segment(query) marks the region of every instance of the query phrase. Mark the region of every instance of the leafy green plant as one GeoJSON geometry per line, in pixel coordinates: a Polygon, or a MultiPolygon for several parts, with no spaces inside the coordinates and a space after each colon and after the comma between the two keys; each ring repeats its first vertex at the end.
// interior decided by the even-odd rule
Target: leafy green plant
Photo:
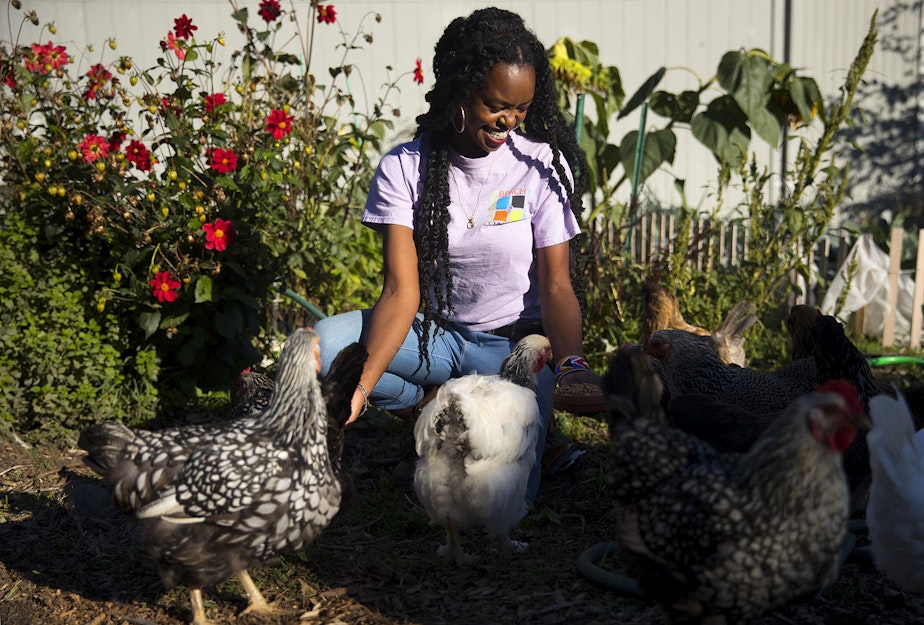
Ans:
{"type": "MultiPolygon", "coordinates": [[[[677,94],[657,89],[668,69],[659,67],[615,115],[611,109],[622,99],[621,84],[611,99],[598,98],[597,114],[621,117],[642,106],[666,121],[661,128],[647,129],[641,142],[638,131],[628,132],[618,145],[608,143],[607,135],[593,128],[608,129],[607,122],[583,120],[593,147],[587,151],[595,177],[591,193],[595,204],[587,223],[588,235],[584,251],[588,306],[584,333],[595,342],[590,352],[601,354],[626,341],[640,341],[641,288],[646,280],[659,280],[678,294],[683,310],[702,325],[717,327],[728,310],[744,298],[755,302],[762,313],[771,313],[792,287],[788,278],[794,272],[808,278],[812,268],[805,262],[805,253],[825,234],[846,188],[848,169],[838,165],[838,131],[847,124],[854,97],[876,44],[875,13],[867,35],[853,62],[838,99],[826,107],[814,80],[757,49],[728,51],[719,62],[715,75],[694,89],[677,94]],[[629,205],[615,199],[615,191],[636,175],[639,184],[674,157],[678,130],[685,129],[716,158],[716,201],[703,215],[686,203],[682,180],[675,183],[680,205],[675,209],[677,237],[670,252],[653,259],[650,267],[636,266],[629,248],[644,210],[635,187],[629,205]],[[711,217],[714,224],[732,182],[739,184],[745,200],[729,212],[744,228],[749,241],[741,267],[722,268],[715,246],[706,272],[695,268],[694,261],[701,253],[699,243],[715,233],[697,226],[701,217],[711,217]],[[784,136],[797,143],[795,165],[786,175],[788,194],[778,202],[769,201],[766,194],[772,175],[748,155],[754,134],[776,148],[784,136]],[[796,131],[818,118],[823,127],[817,140],[796,131]],[[719,93],[707,102],[707,94],[719,93]]],[[[589,77],[603,74],[593,43],[560,43],[549,52],[560,69],[559,82],[563,94],[580,93],[589,77]],[[575,67],[585,65],[583,75],[575,67]]]]}
{"type": "MultiPolygon", "coordinates": [[[[227,52],[224,34],[202,35],[193,19],[183,14],[159,43],[161,54],[155,66],[141,69],[127,56],[115,57],[116,39],[108,39],[101,53],[90,46],[75,54],[52,42],[23,45],[16,39],[34,24],[36,41],[57,30],[53,24],[42,25],[34,11],[23,13],[21,25],[0,45],[0,226],[4,231],[26,226],[36,233],[28,242],[28,255],[49,261],[50,277],[62,291],[79,290],[83,314],[73,316],[74,325],[103,339],[112,328],[120,328],[114,360],[133,363],[149,352],[157,358],[153,373],[163,397],[191,398],[202,390],[230,387],[240,369],[266,356],[274,326],[286,332],[292,324],[373,302],[380,265],[375,235],[357,222],[384,137],[397,113],[388,102],[404,80],[423,81],[419,66],[393,76],[368,111],[354,101],[348,80],[362,77],[350,58],[374,40],[367,25],[381,20],[373,12],[361,17],[355,33],[344,32],[333,5],[304,2],[305,16],[282,8],[278,0],[261,0],[257,16],[230,0],[232,15],[245,40],[241,49],[227,52]],[[325,70],[327,81],[309,67],[317,28],[339,28],[343,53],[338,65],[325,70]],[[307,309],[279,293],[297,295],[307,309]]],[[[52,396],[61,381],[35,388],[39,396],[52,396]]],[[[64,315],[61,335],[72,332],[64,315]]],[[[42,298],[28,300],[42,308],[42,298]]]]}

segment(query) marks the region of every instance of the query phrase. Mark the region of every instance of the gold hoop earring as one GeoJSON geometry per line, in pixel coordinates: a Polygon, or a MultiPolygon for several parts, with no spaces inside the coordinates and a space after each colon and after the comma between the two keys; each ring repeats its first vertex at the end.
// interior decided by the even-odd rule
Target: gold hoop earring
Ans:
{"type": "Polygon", "coordinates": [[[455,119],[454,115],[451,122],[455,131],[460,134],[464,132],[465,128],[466,115],[465,112],[464,107],[460,107],[461,119],[461,126],[457,128],[455,125],[455,119]]]}

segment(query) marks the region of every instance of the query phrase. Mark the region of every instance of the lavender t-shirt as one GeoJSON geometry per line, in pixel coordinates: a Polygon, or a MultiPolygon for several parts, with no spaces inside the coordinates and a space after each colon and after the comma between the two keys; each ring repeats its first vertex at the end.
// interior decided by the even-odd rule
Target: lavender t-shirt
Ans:
{"type": "MultiPolygon", "coordinates": [[[[561,185],[552,164],[552,149],[547,145],[513,131],[504,146],[482,158],[466,158],[451,151],[449,224],[450,270],[453,282],[453,315],[440,311],[443,318],[472,330],[490,330],[519,320],[540,320],[538,284],[533,249],[566,242],[579,233],[579,226],[571,210],[565,187],[561,185]]],[[[380,162],[368,196],[361,222],[376,229],[388,223],[412,228],[422,189],[422,171],[425,165],[420,138],[392,149],[380,162]]],[[[567,164],[562,157],[561,161],[567,172],[567,164]]]]}

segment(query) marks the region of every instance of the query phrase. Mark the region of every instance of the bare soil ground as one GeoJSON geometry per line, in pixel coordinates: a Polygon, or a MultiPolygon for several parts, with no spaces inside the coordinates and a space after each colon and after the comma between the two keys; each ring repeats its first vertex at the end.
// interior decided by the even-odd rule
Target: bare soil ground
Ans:
{"type": "MultiPolygon", "coordinates": [[[[344,465],[354,477],[357,493],[353,506],[339,515],[318,542],[306,550],[251,572],[266,597],[289,611],[288,615],[266,619],[241,613],[246,604],[239,583],[231,580],[205,592],[207,614],[217,622],[243,625],[316,623],[362,625],[526,623],[533,625],[619,623],[642,625],[666,623],[660,610],[631,595],[592,581],[578,570],[577,560],[585,549],[613,540],[610,504],[603,493],[605,425],[597,419],[569,417],[564,429],[587,449],[580,465],[545,481],[534,511],[518,526],[513,538],[531,543],[526,554],[511,554],[476,534],[464,537],[470,551],[482,554],[478,564],[459,570],[434,553],[444,535],[429,523],[417,500],[394,487],[389,459],[400,456],[403,436],[395,420],[382,413],[349,430],[344,465]]],[[[191,617],[187,588],[163,589],[154,566],[141,549],[134,523],[116,512],[97,478],[81,464],[79,450],[27,449],[11,441],[0,441],[0,625],[106,625],[182,625],[191,617]]],[[[902,592],[878,573],[862,550],[863,535],[835,585],[810,602],[786,607],[759,619],[758,625],[803,623],[844,625],[924,623],[924,598],[902,592]]]]}

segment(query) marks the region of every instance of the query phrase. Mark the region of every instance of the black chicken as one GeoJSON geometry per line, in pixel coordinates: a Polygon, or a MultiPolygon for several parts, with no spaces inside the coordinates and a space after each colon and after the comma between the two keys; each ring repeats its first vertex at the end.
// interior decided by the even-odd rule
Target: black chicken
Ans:
{"type": "Polygon", "coordinates": [[[796,397],[811,390],[814,379],[814,367],[810,359],[805,359],[791,363],[772,372],[726,364],[719,357],[707,338],[679,330],[660,330],[648,337],[642,348],[657,362],[653,363],[664,384],[668,399],[689,393],[728,403],[747,413],[776,413],[796,397]]]}
{"type": "MultiPolygon", "coordinates": [[[[782,369],[789,372],[796,367],[806,378],[806,386],[823,384],[831,380],[846,379],[857,389],[862,407],[867,411],[869,399],[882,392],[882,387],[873,376],[866,359],[846,335],[843,327],[833,316],[823,315],[807,307],[796,307],[791,317],[789,326],[795,350],[799,353],[809,353],[810,358],[798,360],[782,369]]],[[[741,399],[740,393],[723,389],[721,393],[686,393],[672,397],[668,406],[668,418],[671,425],[701,438],[720,451],[742,452],[748,450],[780,411],[750,398],[741,399]]],[[[869,456],[865,438],[867,433],[862,429],[851,446],[844,455],[844,464],[855,506],[860,506],[865,498],[870,476],[869,456]]],[[[779,398],[791,401],[801,393],[795,393],[779,398]]]]}
{"type": "Polygon", "coordinates": [[[133,431],[115,422],[92,426],[81,434],[78,445],[89,453],[84,461],[110,484],[117,507],[139,519],[143,543],[158,565],[161,578],[168,588],[179,582],[189,586],[194,625],[207,624],[200,590],[236,573],[250,598],[247,612],[274,613],[247,573],[249,566],[271,560],[280,552],[300,549],[315,539],[339,510],[342,489],[332,469],[327,450],[327,413],[317,376],[319,365],[319,336],[311,329],[300,329],[287,339],[280,358],[276,384],[268,408],[255,416],[222,423],[211,428],[196,426],[156,432],[133,431]]]}

